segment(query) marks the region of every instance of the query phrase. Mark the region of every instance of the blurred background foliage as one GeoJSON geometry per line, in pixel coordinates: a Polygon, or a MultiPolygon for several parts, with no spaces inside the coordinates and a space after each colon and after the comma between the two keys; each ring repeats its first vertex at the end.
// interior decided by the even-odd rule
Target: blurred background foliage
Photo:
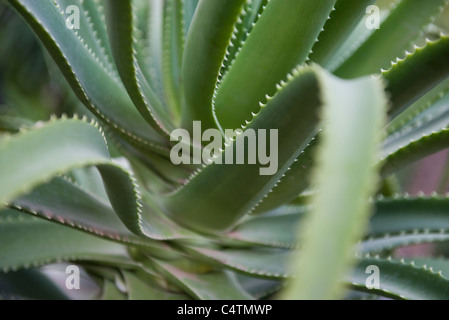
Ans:
{"type": "Polygon", "coordinates": [[[4,1],[0,1],[0,113],[2,117],[0,121],[0,130],[9,131],[15,129],[5,120],[14,118],[14,123],[19,122],[46,120],[53,114],[59,115],[63,113],[73,114],[79,104],[59,70],[42,47],[37,38],[31,30],[19,16],[4,1]]]}

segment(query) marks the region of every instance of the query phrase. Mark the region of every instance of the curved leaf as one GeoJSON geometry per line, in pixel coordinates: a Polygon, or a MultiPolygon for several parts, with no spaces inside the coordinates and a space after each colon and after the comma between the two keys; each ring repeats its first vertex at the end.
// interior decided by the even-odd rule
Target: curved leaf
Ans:
{"type": "Polygon", "coordinates": [[[0,212],[0,241],[2,244],[0,247],[0,268],[3,272],[41,265],[59,261],[70,261],[85,260],[103,262],[115,262],[123,260],[127,258],[127,254],[126,247],[98,238],[70,228],[27,216],[10,217],[6,211],[0,212]]]}
{"type": "Polygon", "coordinates": [[[312,48],[334,5],[336,0],[309,1],[305,0],[270,0],[266,7],[235,59],[229,70],[223,78],[217,88],[214,100],[214,109],[219,125],[224,129],[237,129],[247,120],[251,119],[251,113],[259,111],[259,102],[266,102],[266,95],[272,96],[276,91],[276,85],[282,80],[287,80],[288,73],[297,65],[304,63],[312,48]],[[300,16],[308,18],[300,20],[300,16]]]}
{"type": "Polygon", "coordinates": [[[63,13],[65,8],[58,8],[54,1],[40,0],[8,0],[27,21],[42,41],[68,81],[80,100],[97,116],[123,137],[142,147],[161,153],[167,153],[167,148],[159,136],[143,119],[137,111],[119,81],[103,67],[90,48],[86,46],[79,33],[67,28],[63,13]]]}
{"type": "Polygon", "coordinates": [[[440,39],[433,42],[428,42],[426,46],[422,48],[416,48],[415,52],[406,56],[405,59],[398,59],[388,71],[383,71],[382,76],[387,81],[387,86],[386,90],[390,93],[392,106],[389,112],[392,116],[396,116],[434,87],[444,80],[449,77],[449,63],[446,58],[449,54],[449,37],[443,35],[440,39]]]}
{"type": "Polygon", "coordinates": [[[287,288],[284,297],[291,299],[327,299],[340,297],[343,289],[339,282],[346,273],[353,260],[353,246],[362,236],[369,219],[370,207],[369,198],[375,192],[377,181],[377,168],[372,166],[378,156],[378,144],[381,139],[379,132],[383,126],[386,109],[386,100],[382,85],[370,78],[362,78],[351,84],[357,87],[357,95],[348,96],[347,92],[355,92],[349,89],[351,85],[344,82],[334,82],[326,83],[327,98],[333,96],[333,101],[327,101],[327,108],[322,108],[323,120],[327,125],[322,137],[312,184],[318,191],[311,196],[309,216],[300,226],[301,249],[297,259],[292,266],[292,272],[298,275],[287,288]],[[346,95],[331,94],[335,90],[346,95]]]}
{"type": "MultiPolygon", "coordinates": [[[[223,164],[212,163],[193,176],[187,184],[167,197],[155,200],[159,201],[166,212],[182,223],[205,231],[229,229],[242,217],[254,208],[276,184],[283,175],[306,147],[315,135],[318,120],[316,112],[320,107],[340,109],[342,105],[351,106],[355,109],[347,110],[348,118],[353,116],[354,110],[360,110],[360,104],[365,104],[366,96],[374,97],[370,101],[371,110],[375,110],[385,103],[380,83],[375,80],[367,79],[352,82],[340,81],[317,67],[308,67],[295,70],[288,83],[281,87],[276,95],[259,111],[245,129],[254,129],[256,133],[260,129],[264,129],[269,133],[271,129],[278,130],[278,171],[273,175],[260,175],[259,165],[245,164],[223,164]],[[240,182],[236,185],[234,176],[240,177],[240,182]],[[342,95],[341,92],[353,92],[353,95],[342,95]],[[289,117],[281,117],[277,115],[289,114],[289,117]],[[218,186],[215,181],[222,181],[218,186]],[[204,195],[198,198],[197,194],[204,195]]],[[[245,139],[245,135],[240,135],[235,142],[228,147],[218,157],[225,163],[230,154],[235,155],[237,146],[245,139]]]]}
{"type": "Polygon", "coordinates": [[[249,294],[244,291],[234,274],[227,272],[220,271],[203,274],[192,274],[181,270],[169,264],[159,261],[152,260],[153,262],[158,269],[172,282],[194,298],[202,300],[248,300],[253,299],[249,294]]]}
{"type": "Polygon", "coordinates": [[[292,255],[292,251],[282,250],[256,249],[252,248],[248,250],[238,249],[217,250],[204,248],[190,247],[185,247],[184,250],[189,253],[205,261],[218,266],[233,270],[239,273],[245,274],[253,277],[257,277],[269,279],[281,279],[294,276],[286,271],[288,262],[292,255]]]}
{"type": "Polygon", "coordinates": [[[349,280],[355,289],[391,298],[405,300],[447,300],[449,297],[449,281],[443,278],[441,275],[424,268],[420,268],[408,263],[397,261],[384,260],[368,257],[361,260],[349,280]],[[380,288],[369,290],[366,286],[366,281],[370,273],[366,273],[367,266],[378,266],[380,274],[380,288]]]}
{"type": "Polygon", "coordinates": [[[96,124],[92,125],[84,121],[63,119],[64,120],[53,120],[45,124],[39,123],[33,128],[28,131],[24,131],[0,143],[0,174],[2,181],[0,188],[0,204],[4,204],[30,192],[36,187],[50,180],[56,175],[68,172],[73,169],[85,166],[96,165],[103,179],[108,196],[113,208],[125,225],[133,232],[140,234],[138,194],[133,179],[128,172],[111,161],[105,139],[96,124]]]}
{"type": "Polygon", "coordinates": [[[381,161],[382,167],[381,173],[384,178],[394,173],[398,170],[417,161],[444,149],[449,147],[449,129],[444,129],[425,135],[418,139],[410,141],[406,146],[399,146],[388,154],[384,155],[381,161]]]}
{"type": "Polygon", "coordinates": [[[345,78],[352,78],[379,73],[382,68],[387,69],[392,61],[397,57],[401,57],[405,51],[411,49],[412,44],[420,35],[425,26],[431,23],[434,16],[448,3],[447,0],[402,0],[396,7],[382,24],[360,48],[336,70],[336,75],[345,78]]]}
{"type": "Polygon", "coordinates": [[[172,130],[171,123],[160,101],[144,76],[136,56],[136,50],[134,42],[137,42],[135,33],[135,26],[137,18],[133,15],[133,1],[106,1],[106,19],[108,24],[108,28],[110,42],[114,59],[124,85],[138,110],[149,124],[163,135],[168,135],[169,130],[172,130]]]}
{"type": "Polygon", "coordinates": [[[234,25],[240,13],[245,0],[216,1],[200,0],[195,13],[186,42],[183,60],[183,68],[182,73],[184,81],[185,107],[183,111],[183,127],[192,128],[192,121],[197,120],[201,121],[204,128],[211,128],[216,127],[212,111],[212,99],[222,63],[226,53],[226,49],[229,44],[232,34],[234,25]]]}
{"type": "Polygon", "coordinates": [[[309,57],[310,60],[326,68],[330,67],[330,62],[335,56],[335,55],[345,42],[354,29],[365,15],[366,9],[369,5],[373,4],[376,0],[337,0],[335,6],[335,10],[331,12],[329,20],[325,23],[324,30],[320,34],[317,41],[313,47],[312,52],[309,57]]]}
{"type": "Polygon", "coordinates": [[[167,197],[154,200],[160,202],[165,211],[179,221],[192,227],[207,231],[228,229],[239,219],[253,208],[272,188],[283,174],[303,150],[314,135],[317,122],[316,109],[320,106],[318,76],[321,71],[316,68],[309,68],[302,70],[296,70],[289,83],[264,107],[260,111],[248,126],[258,135],[261,131],[266,133],[266,140],[274,129],[278,132],[278,143],[277,158],[278,170],[270,175],[262,175],[258,164],[225,164],[227,159],[236,154],[237,144],[244,142],[244,135],[240,135],[235,142],[225,149],[219,156],[222,160],[222,164],[212,163],[193,176],[187,184],[167,197]],[[277,117],[278,114],[290,114],[290,117],[277,117]],[[240,177],[240,183],[235,184],[235,176],[240,177]],[[220,180],[220,184],[215,183],[220,180]]]}

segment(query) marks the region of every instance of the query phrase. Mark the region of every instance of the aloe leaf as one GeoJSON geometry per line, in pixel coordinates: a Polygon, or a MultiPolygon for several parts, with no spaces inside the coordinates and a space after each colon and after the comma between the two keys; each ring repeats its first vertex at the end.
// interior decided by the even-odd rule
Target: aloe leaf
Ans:
{"type": "Polygon", "coordinates": [[[32,188],[59,173],[67,171],[73,168],[104,162],[109,156],[105,140],[98,128],[84,121],[74,120],[53,120],[45,125],[37,124],[34,128],[11,137],[0,144],[1,154],[1,175],[4,182],[1,189],[0,203],[5,203],[31,190],[32,188]],[[29,159],[34,159],[33,166],[29,166],[29,159]],[[27,157],[20,156],[26,152],[27,157]]]}
{"type": "Polygon", "coordinates": [[[87,193],[91,195],[100,201],[108,203],[108,197],[102,181],[101,175],[98,170],[94,167],[86,167],[83,168],[72,170],[68,176],[74,183],[87,193]]]}
{"type": "Polygon", "coordinates": [[[191,239],[201,239],[201,236],[175,223],[160,210],[151,196],[145,192],[143,196],[145,200],[141,213],[140,226],[141,232],[149,238],[157,240],[168,240],[191,239]]]}
{"type": "Polygon", "coordinates": [[[184,250],[188,253],[216,266],[229,269],[239,273],[245,274],[254,277],[258,277],[268,279],[283,279],[288,277],[292,277],[292,274],[287,272],[287,265],[292,256],[292,252],[285,250],[261,249],[257,249],[251,248],[250,250],[238,249],[215,250],[213,249],[193,247],[185,247],[184,250]]]}
{"type": "Polygon", "coordinates": [[[427,122],[429,117],[438,117],[447,109],[440,104],[445,104],[448,99],[449,87],[449,78],[448,78],[440,83],[419,99],[390,122],[387,127],[388,136],[387,139],[396,139],[398,136],[412,128],[421,127],[420,122],[423,121],[427,122]]]}
{"type": "Polygon", "coordinates": [[[266,102],[266,94],[273,95],[276,91],[276,85],[282,80],[287,80],[286,76],[296,65],[304,63],[312,48],[316,39],[335,4],[335,0],[316,1],[292,0],[274,0],[269,2],[263,13],[242,47],[229,70],[223,78],[218,86],[214,100],[214,110],[218,122],[223,129],[235,129],[239,127],[251,118],[251,112],[257,112],[259,108],[259,102],[266,102]],[[307,19],[298,19],[299,16],[307,17],[307,19]]]}
{"type": "Polygon", "coordinates": [[[185,33],[184,37],[187,38],[187,35],[190,29],[191,24],[199,2],[199,0],[184,0],[184,29],[185,29],[184,33],[185,33]]]}
{"type": "Polygon", "coordinates": [[[449,205],[449,199],[443,196],[425,197],[398,197],[394,198],[377,199],[376,204],[376,212],[372,218],[368,234],[371,236],[378,236],[386,234],[398,234],[404,231],[412,233],[416,231],[445,231],[449,229],[449,217],[448,213],[449,205]]]}
{"type": "MultiPolygon", "coordinates": [[[[282,176],[299,156],[315,135],[318,121],[316,111],[321,107],[325,109],[330,107],[344,105],[357,107],[362,98],[362,94],[375,97],[373,93],[380,94],[379,98],[373,98],[372,103],[374,110],[379,103],[385,103],[382,99],[384,93],[376,91],[380,86],[377,81],[364,79],[356,82],[347,82],[338,80],[317,67],[308,67],[304,69],[297,69],[284,86],[279,88],[278,93],[267,103],[244,129],[256,129],[278,129],[278,171],[273,175],[261,175],[258,165],[229,164],[225,166],[215,163],[210,164],[193,176],[187,184],[167,197],[155,200],[160,202],[165,211],[179,221],[194,228],[207,231],[214,230],[228,230],[241,218],[255,207],[276,184],[282,176]],[[341,96],[344,90],[358,93],[351,96],[341,96]],[[233,176],[241,177],[240,183],[236,184],[233,176]],[[289,117],[278,117],[279,114],[289,114],[289,117]],[[198,198],[198,194],[208,196],[198,198]],[[221,181],[219,186],[214,182],[221,181]],[[328,90],[319,91],[324,88],[328,90]]],[[[244,135],[240,135],[235,143],[225,149],[220,156],[223,164],[228,154],[234,154],[240,139],[244,139],[244,135]]],[[[348,111],[348,117],[352,116],[353,110],[348,111]]],[[[366,97],[361,100],[364,105],[366,97]]]]}
{"type": "MultiPolygon", "coordinates": [[[[373,253],[392,249],[411,244],[447,241],[449,237],[449,217],[447,213],[449,209],[449,199],[443,196],[423,197],[398,196],[391,198],[379,198],[374,201],[375,212],[370,220],[369,227],[366,233],[366,237],[360,244],[358,251],[362,253],[373,253]]],[[[230,232],[226,236],[243,244],[282,248],[293,248],[301,246],[293,231],[299,223],[303,224],[304,217],[307,207],[299,205],[283,206],[271,212],[253,217],[242,223],[230,232]]]]}
{"type": "Polygon", "coordinates": [[[391,298],[403,300],[446,300],[449,296],[449,281],[443,278],[441,275],[424,268],[420,268],[406,262],[376,259],[368,257],[361,260],[349,278],[352,287],[358,290],[391,298]],[[376,266],[379,268],[380,280],[380,289],[374,289],[369,290],[366,286],[366,282],[370,274],[366,272],[368,266],[376,266]]]}
{"type": "Polygon", "coordinates": [[[414,244],[440,242],[449,240],[448,229],[449,231],[449,223],[447,211],[449,204],[449,200],[445,197],[438,196],[430,197],[416,197],[398,196],[394,198],[380,198],[375,202],[376,212],[372,217],[366,239],[361,243],[359,251],[362,253],[375,253],[394,249],[398,247],[414,244]]]}
{"type": "Polygon", "coordinates": [[[306,190],[310,183],[310,176],[313,166],[313,159],[318,142],[316,137],[304,150],[284,175],[277,183],[275,187],[261,200],[253,210],[252,213],[259,213],[275,209],[280,206],[284,205],[293,200],[302,192],[306,190]]]}
{"type": "Polygon", "coordinates": [[[395,150],[383,154],[381,160],[382,168],[381,173],[384,178],[392,174],[408,165],[444,149],[449,146],[449,129],[444,128],[444,129],[425,135],[418,139],[410,141],[407,145],[401,146],[403,145],[396,146],[395,150]]]}
{"type": "Polygon", "coordinates": [[[3,272],[41,265],[63,260],[68,261],[87,260],[101,262],[113,262],[123,260],[127,258],[126,248],[122,246],[84,233],[70,228],[27,216],[11,217],[4,210],[0,215],[0,240],[2,244],[0,251],[0,268],[3,272]]]}
{"type": "Polygon", "coordinates": [[[117,67],[124,84],[131,98],[141,114],[149,124],[163,135],[168,135],[168,132],[172,129],[170,120],[157,96],[145,78],[138,61],[135,53],[136,49],[134,43],[136,35],[134,34],[136,21],[137,19],[133,11],[133,6],[132,1],[106,1],[106,18],[108,25],[109,38],[112,50],[117,67]]]}
{"type": "MultiPolygon", "coordinates": [[[[396,129],[396,131],[387,137],[384,142],[383,149],[384,155],[393,152],[399,148],[408,144],[412,141],[418,140],[424,136],[431,134],[449,126],[449,93],[446,94],[441,96],[439,95],[440,99],[423,110],[416,110],[416,115],[409,120],[401,127],[396,129]]],[[[414,105],[409,108],[416,107],[414,105]]]]}
{"type": "Polygon", "coordinates": [[[449,262],[447,259],[443,258],[432,258],[425,257],[421,258],[405,259],[404,260],[409,263],[413,262],[414,265],[418,267],[425,268],[426,268],[434,272],[436,272],[442,275],[445,279],[449,280],[449,262]]]}
{"type": "MultiPolygon", "coordinates": [[[[283,295],[288,299],[329,299],[341,297],[343,289],[339,281],[346,273],[354,261],[353,246],[362,236],[367,225],[371,209],[368,199],[376,190],[378,168],[372,167],[379,153],[377,145],[381,139],[379,132],[383,126],[386,107],[386,98],[383,92],[382,84],[370,78],[361,78],[353,84],[358,86],[357,93],[351,96],[335,95],[328,106],[322,110],[322,117],[327,126],[323,133],[320,148],[318,152],[316,168],[312,180],[312,185],[319,191],[312,195],[310,202],[311,207],[308,217],[300,226],[301,250],[296,260],[292,264],[292,273],[299,275],[290,283],[283,295]]],[[[330,82],[326,84],[326,92],[354,92],[347,88],[351,84],[330,82]]]]}
{"type": "MultiPolygon", "coordinates": [[[[107,32],[105,17],[105,10],[103,1],[92,0],[90,1],[81,1],[81,5],[84,10],[80,10],[84,12],[84,13],[94,35],[97,40],[97,44],[100,49],[105,57],[106,62],[112,66],[113,64],[113,55],[109,44],[109,40],[107,32]]],[[[117,69],[114,67],[115,71],[117,69]]]]}
{"type": "Polygon", "coordinates": [[[143,246],[154,246],[159,247],[161,244],[142,239],[128,230],[119,218],[108,201],[100,200],[63,178],[54,178],[51,182],[35,187],[32,192],[15,199],[10,205],[11,208],[71,227],[114,241],[118,241],[126,244],[130,243],[143,246]]]}
{"type": "Polygon", "coordinates": [[[382,76],[387,81],[387,86],[386,90],[390,93],[392,106],[389,112],[393,117],[396,116],[434,87],[449,77],[449,64],[446,58],[449,54],[449,37],[444,36],[433,42],[429,42],[422,48],[416,48],[415,52],[407,55],[404,59],[398,59],[388,71],[383,71],[382,76]]]}
{"type": "Polygon", "coordinates": [[[197,299],[204,300],[248,300],[253,299],[249,294],[244,291],[234,274],[227,272],[219,271],[203,274],[192,274],[181,270],[169,264],[159,261],[153,261],[153,262],[158,268],[168,279],[187,293],[197,299]]]}
{"type": "Polygon", "coordinates": [[[4,204],[30,192],[36,187],[49,181],[56,175],[68,172],[73,169],[88,166],[96,165],[102,177],[112,208],[128,228],[135,233],[140,233],[139,220],[139,210],[138,195],[133,177],[126,171],[111,161],[104,136],[97,126],[75,119],[64,119],[60,120],[53,120],[46,124],[38,123],[34,128],[15,135],[0,144],[0,174],[4,182],[0,187],[0,203],[4,204]],[[29,165],[31,158],[34,165],[29,165]]]}
{"type": "Polygon", "coordinates": [[[296,232],[299,220],[304,216],[305,207],[294,208],[297,210],[292,210],[290,213],[286,206],[285,208],[286,213],[282,214],[268,214],[255,217],[248,220],[240,224],[233,230],[227,234],[227,237],[241,241],[248,244],[282,248],[294,248],[298,246],[296,236],[296,232]]]}
{"type": "Polygon", "coordinates": [[[103,300],[127,300],[127,296],[118,289],[114,282],[108,279],[104,279],[103,284],[103,288],[101,296],[102,301],[103,300]]]}
{"type": "Polygon", "coordinates": [[[367,7],[375,2],[375,0],[337,0],[335,6],[335,10],[331,12],[329,20],[325,23],[324,30],[320,34],[317,41],[313,47],[312,52],[309,57],[310,60],[328,69],[331,60],[335,58],[335,53],[344,45],[345,41],[353,31],[365,15],[367,7]]]}
{"type": "Polygon", "coordinates": [[[245,0],[217,1],[200,0],[195,13],[186,42],[183,60],[183,67],[182,74],[184,81],[185,107],[183,114],[183,127],[191,128],[193,119],[201,121],[205,129],[216,127],[212,111],[212,99],[222,63],[226,53],[226,49],[230,42],[234,26],[241,11],[245,0]]]}
{"type": "Polygon", "coordinates": [[[106,70],[117,78],[117,71],[113,63],[107,38],[105,26],[101,24],[98,17],[100,14],[94,1],[66,0],[54,0],[55,4],[63,16],[65,22],[74,12],[70,10],[72,5],[79,9],[80,17],[80,27],[74,31],[80,39],[83,39],[84,45],[88,47],[106,70]],[[95,25],[92,21],[91,15],[94,17],[95,25]]]}
{"type": "Polygon", "coordinates": [[[427,243],[449,242],[449,235],[444,233],[436,232],[422,231],[418,231],[410,234],[403,233],[395,235],[388,235],[388,234],[378,238],[376,237],[370,238],[362,242],[359,247],[358,252],[362,254],[378,254],[384,252],[390,252],[395,249],[402,247],[427,243]]]}
{"type": "MultiPolygon", "coordinates": [[[[309,140],[314,136],[317,119],[315,111],[320,105],[317,74],[322,71],[308,68],[302,71],[296,70],[289,83],[264,107],[248,126],[256,132],[260,129],[266,129],[268,139],[271,129],[278,129],[278,171],[271,175],[261,175],[259,166],[250,164],[229,164],[223,165],[215,163],[210,164],[197,174],[184,186],[167,197],[154,200],[161,202],[162,207],[177,220],[192,227],[207,231],[228,229],[239,219],[253,208],[270,190],[307,145],[309,140]],[[239,176],[245,183],[236,184],[232,176],[239,176]],[[290,117],[275,117],[279,114],[290,114],[290,117]],[[197,198],[198,194],[207,196],[197,198]],[[215,181],[222,181],[219,185],[215,181]]],[[[221,153],[222,164],[230,154],[236,154],[236,142],[221,153]]]]}
{"type": "Polygon", "coordinates": [[[241,13],[238,18],[233,30],[233,34],[224,59],[222,65],[219,78],[221,80],[226,74],[230,67],[234,61],[237,54],[241,49],[244,43],[266,7],[268,0],[251,0],[245,2],[241,13]]]}
{"type": "Polygon", "coordinates": [[[431,23],[434,16],[447,4],[447,0],[402,0],[396,7],[382,24],[360,48],[336,70],[336,75],[345,78],[352,78],[379,73],[381,69],[387,69],[392,61],[397,57],[401,57],[405,51],[411,49],[413,43],[421,34],[425,26],[431,23]]]}
{"type": "Polygon", "coordinates": [[[119,134],[138,145],[162,153],[164,149],[164,143],[159,136],[143,119],[137,111],[119,81],[102,66],[98,59],[84,43],[78,34],[66,27],[66,21],[58,8],[53,1],[39,0],[11,0],[9,1],[26,20],[42,41],[68,81],[74,91],[86,107],[119,134]]]}
{"type": "Polygon", "coordinates": [[[145,2],[149,7],[149,14],[147,30],[147,49],[145,57],[147,61],[148,68],[148,72],[150,76],[148,80],[152,87],[158,95],[160,100],[166,105],[163,89],[162,70],[162,51],[163,33],[164,1],[159,0],[157,1],[145,2]]]}
{"type": "Polygon", "coordinates": [[[183,84],[181,71],[184,46],[184,11],[183,0],[169,0],[165,2],[162,53],[162,63],[163,79],[166,101],[173,114],[178,118],[180,114],[182,101],[181,95],[183,84]]]}
{"type": "Polygon", "coordinates": [[[276,280],[271,280],[256,278],[251,277],[239,274],[237,277],[244,289],[257,299],[262,299],[266,298],[280,290],[282,286],[281,282],[276,280]]]}
{"type": "Polygon", "coordinates": [[[4,273],[0,273],[0,292],[2,299],[11,300],[35,299],[36,300],[68,300],[69,298],[66,292],[62,290],[46,275],[42,273],[39,269],[29,269],[27,270],[21,270],[13,272],[4,273]]]}
{"type": "Polygon", "coordinates": [[[156,288],[151,287],[151,285],[145,282],[145,279],[139,278],[136,274],[129,272],[123,272],[130,300],[188,300],[188,296],[181,294],[174,293],[161,291],[156,288]]]}

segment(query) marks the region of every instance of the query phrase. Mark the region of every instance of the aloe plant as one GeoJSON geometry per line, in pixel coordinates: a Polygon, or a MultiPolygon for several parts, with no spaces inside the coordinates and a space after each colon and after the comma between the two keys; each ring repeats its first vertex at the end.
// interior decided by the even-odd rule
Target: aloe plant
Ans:
{"type": "MultiPolygon", "coordinates": [[[[78,298],[127,299],[255,299],[269,297],[285,299],[334,299],[354,296],[385,297],[397,299],[449,299],[449,262],[432,258],[413,261],[395,259],[394,250],[411,244],[448,242],[449,199],[443,195],[409,197],[391,183],[402,168],[448,147],[449,37],[433,22],[449,2],[444,0],[402,0],[382,8],[382,22],[379,29],[366,28],[366,7],[379,4],[372,0],[146,0],[8,0],[32,28],[85,108],[72,117],[62,116],[32,123],[23,116],[0,115],[0,204],[0,293],[6,297],[45,298],[73,298],[49,270],[61,277],[67,264],[79,266],[83,273],[82,286],[96,289],[80,291],[78,298]],[[262,176],[259,164],[174,164],[169,157],[177,142],[170,133],[180,127],[194,134],[194,122],[201,122],[202,134],[209,129],[236,130],[243,133],[224,144],[214,159],[232,157],[249,128],[260,134],[264,130],[278,130],[277,172],[262,176]],[[379,269],[380,285],[368,289],[366,281],[373,266],[379,269]],[[79,14],[79,27],[67,24],[79,14]]],[[[192,151],[199,147],[192,139],[192,151]]]]}

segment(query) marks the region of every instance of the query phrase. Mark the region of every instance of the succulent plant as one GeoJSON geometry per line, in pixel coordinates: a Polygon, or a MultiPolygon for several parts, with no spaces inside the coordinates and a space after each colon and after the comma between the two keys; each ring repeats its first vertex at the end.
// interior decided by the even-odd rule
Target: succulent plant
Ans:
{"type": "Polygon", "coordinates": [[[449,147],[449,39],[434,22],[449,1],[441,0],[402,0],[386,6],[373,0],[129,0],[7,0],[35,31],[85,109],[72,117],[62,116],[32,123],[22,116],[0,115],[0,202],[4,206],[0,216],[0,294],[6,297],[47,298],[160,299],[320,299],[378,297],[401,299],[449,299],[449,262],[429,257],[412,261],[395,259],[394,250],[411,244],[448,242],[449,238],[449,199],[442,195],[414,197],[405,195],[395,183],[397,172],[420,159],[449,147]],[[266,130],[275,130],[277,140],[268,144],[276,154],[276,171],[261,175],[265,162],[233,163],[240,145],[250,157],[251,129],[258,142],[266,138],[266,130]],[[66,265],[74,265],[81,269],[81,290],[75,292],[64,288],[66,265]],[[224,140],[202,161],[196,158],[213,135],[217,131],[224,140]],[[368,28],[367,15],[380,5],[380,28],[368,28]],[[188,160],[175,164],[171,156],[176,146],[189,152],[188,160]],[[182,137],[172,134],[181,128],[191,137],[181,146],[182,137]],[[227,137],[227,130],[236,131],[236,136],[227,137]],[[370,282],[377,271],[379,281],[370,282]]]}

